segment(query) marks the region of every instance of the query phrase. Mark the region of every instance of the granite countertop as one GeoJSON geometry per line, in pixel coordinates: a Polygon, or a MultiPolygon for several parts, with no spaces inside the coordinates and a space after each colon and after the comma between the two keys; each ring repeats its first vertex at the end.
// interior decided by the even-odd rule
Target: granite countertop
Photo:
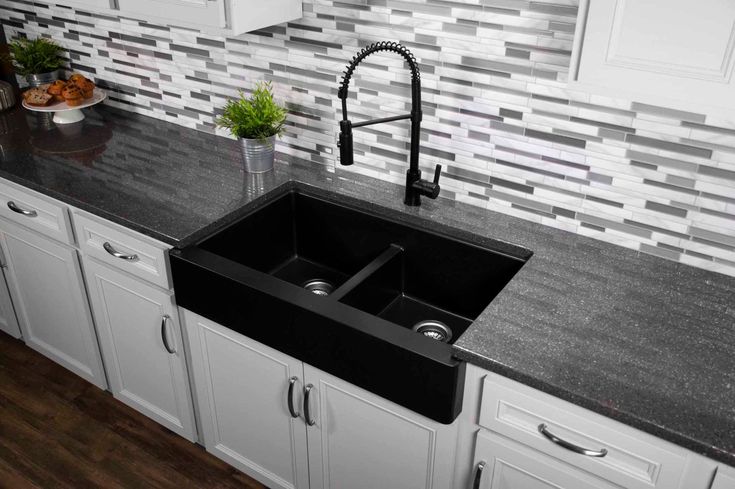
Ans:
{"type": "Polygon", "coordinates": [[[206,235],[214,228],[239,217],[283,185],[336,193],[394,219],[443,230],[468,240],[517,250],[517,245],[534,252],[528,262],[454,345],[456,356],[735,467],[735,278],[709,272],[541,225],[445,199],[425,200],[419,209],[402,205],[403,188],[337,168],[285,156],[278,160],[275,171],[260,176],[242,173],[236,142],[111,108],[96,108],[82,124],[58,128],[37,115],[18,109],[0,114],[0,176],[175,246],[184,246],[206,235]]]}

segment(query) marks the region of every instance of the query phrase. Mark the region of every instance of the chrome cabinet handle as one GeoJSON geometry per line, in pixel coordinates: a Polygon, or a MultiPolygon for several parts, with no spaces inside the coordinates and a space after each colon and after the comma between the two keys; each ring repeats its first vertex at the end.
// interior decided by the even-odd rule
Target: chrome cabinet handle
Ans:
{"type": "Polygon", "coordinates": [[[480,485],[482,481],[482,477],[486,464],[483,460],[477,464],[475,474],[472,485],[472,489],[480,489],[480,485]]]}
{"type": "Polygon", "coordinates": [[[166,325],[168,320],[172,318],[167,314],[162,315],[161,328],[161,335],[164,346],[168,353],[173,354],[177,353],[176,349],[171,348],[168,341],[166,325]]]}
{"type": "Polygon", "coordinates": [[[603,448],[599,450],[591,450],[577,445],[560,438],[548,431],[546,423],[542,423],[538,426],[538,430],[541,434],[554,443],[566,449],[579,454],[592,457],[602,457],[606,456],[608,452],[607,449],[603,448]]]}
{"type": "Polygon", "coordinates": [[[117,258],[129,261],[134,261],[138,260],[138,255],[136,254],[129,255],[118,252],[109,242],[104,242],[103,247],[107,253],[117,258]]]}
{"type": "Polygon", "coordinates": [[[7,204],[8,208],[13,211],[28,217],[36,217],[38,213],[34,210],[29,210],[23,209],[16,204],[12,201],[8,201],[7,204]]]}
{"type": "Polygon", "coordinates": [[[304,414],[307,425],[312,426],[316,425],[316,421],[311,418],[310,402],[309,401],[311,392],[314,386],[312,384],[308,384],[305,388],[304,401],[304,414]]]}
{"type": "Polygon", "coordinates": [[[288,405],[288,409],[292,418],[298,418],[301,414],[295,410],[293,401],[294,389],[295,384],[299,381],[298,377],[292,376],[289,380],[288,395],[288,399],[287,401],[288,405]]]}

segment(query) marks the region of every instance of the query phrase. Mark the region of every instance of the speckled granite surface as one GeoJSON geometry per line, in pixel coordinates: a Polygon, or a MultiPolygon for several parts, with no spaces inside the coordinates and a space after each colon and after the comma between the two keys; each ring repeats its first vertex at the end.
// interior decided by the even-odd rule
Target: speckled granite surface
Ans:
{"type": "Polygon", "coordinates": [[[187,245],[273,196],[268,193],[285,185],[307,187],[315,193],[330,192],[391,218],[425,226],[522,256],[527,248],[534,252],[527,264],[455,344],[456,356],[723,462],[735,466],[735,279],[730,278],[507,216],[447,200],[425,201],[421,208],[405,208],[400,187],[287,157],[278,162],[274,172],[258,177],[242,173],[235,143],[134,114],[107,109],[92,110],[81,131],[67,127],[64,133],[21,109],[0,115],[0,176],[174,245],[187,245]]]}

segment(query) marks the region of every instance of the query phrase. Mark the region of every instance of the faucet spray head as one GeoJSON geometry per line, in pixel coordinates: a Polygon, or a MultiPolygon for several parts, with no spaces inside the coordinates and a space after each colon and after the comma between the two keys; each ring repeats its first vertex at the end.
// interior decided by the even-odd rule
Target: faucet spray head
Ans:
{"type": "Polygon", "coordinates": [[[353,143],[352,124],[350,120],[342,120],[340,123],[340,131],[338,145],[340,152],[340,164],[348,166],[353,164],[353,143]]]}

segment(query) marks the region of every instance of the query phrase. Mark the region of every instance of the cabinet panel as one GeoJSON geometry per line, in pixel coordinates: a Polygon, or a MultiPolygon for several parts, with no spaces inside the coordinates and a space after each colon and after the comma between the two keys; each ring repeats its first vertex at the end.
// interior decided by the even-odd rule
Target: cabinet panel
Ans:
{"type": "Polygon", "coordinates": [[[142,18],[157,17],[161,19],[167,19],[170,24],[180,23],[222,28],[226,27],[225,8],[224,4],[225,0],[117,0],[121,15],[130,14],[142,18]]]}
{"type": "MultiPolygon", "coordinates": [[[[20,338],[21,335],[17,319],[12,302],[6,280],[6,274],[4,268],[0,274],[0,330],[16,338],[20,338]]],[[[5,262],[3,258],[3,267],[5,266],[5,262]]]]}
{"type": "Polygon", "coordinates": [[[310,395],[311,417],[315,422],[308,430],[311,489],[329,488],[372,489],[379,487],[402,489],[444,488],[450,486],[453,475],[454,449],[456,442],[456,425],[442,425],[308,365],[304,365],[307,384],[313,385],[310,395]]]}
{"type": "Polygon", "coordinates": [[[0,241],[7,263],[10,292],[25,342],[30,346],[99,387],[106,388],[106,383],[96,337],[87,301],[76,250],[35,233],[3,221],[0,225],[0,241]]]}
{"type": "Polygon", "coordinates": [[[717,470],[711,489],[735,489],[735,469],[729,467],[719,466],[717,470]]]}
{"type": "Polygon", "coordinates": [[[111,390],[115,397],[191,441],[195,439],[192,403],[189,388],[182,336],[178,324],[178,316],[171,295],[90,259],[85,259],[85,270],[89,292],[111,390]]]}
{"type": "Polygon", "coordinates": [[[714,109],[724,106],[735,107],[735,87],[732,79],[735,45],[735,3],[725,0],[703,0],[696,2],[685,0],[586,0],[581,3],[579,22],[584,24],[584,28],[577,31],[585,36],[576,54],[580,54],[576,80],[582,84],[605,91],[605,95],[627,95],[638,101],[677,106],[701,112],[703,103],[714,109]]]}
{"type": "Polygon", "coordinates": [[[171,287],[168,271],[166,250],[171,247],[114,224],[89,215],[78,210],[73,210],[74,224],[81,251],[86,255],[92,256],[102,262],[148,281],[154,284],[167,289],[171,287]],[[126,259],[114,256],[113,252],[127,255],[132,259],[126,259]]]}
{"type": "Polygon", "coordinates": [[[293,376],[299,379],[294,385],[294,405],[300,414],[303,371],[301,362],[186,310],[182,310],[190,349],[195,391],[205,446],[207,450],[272,488],[309,488],[306,431],[302,416],[292,418],[288,408],[289,381],[293,376]]]}
{"type": "Polygon", "coordinates": [[[486,466],[480,473],[474,474],[476,484],[472,486],[481,489],[619,489],[620,486],[613,485],[577,470],[559,461],[553,461],[533,450],[499,436],[484,432],[478,432],[475,448],[475,467],[482,463],[486,466]]]}

